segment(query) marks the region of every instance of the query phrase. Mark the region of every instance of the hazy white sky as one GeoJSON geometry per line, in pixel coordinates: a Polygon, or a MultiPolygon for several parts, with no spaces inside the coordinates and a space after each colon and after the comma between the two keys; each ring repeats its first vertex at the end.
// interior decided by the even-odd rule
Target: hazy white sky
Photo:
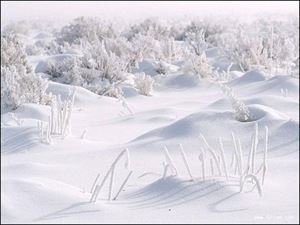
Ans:
{"type": "Polygon", "coordinates": [[[1,25],[11,21],[33,19],[60,20],[69,20],[75,17],[82,16],[96,16],[108,19],[116,18],[121,20],[126,19],[130,20],[142,17],[160,17],[164,18],[190,16],[198,16],[210,14],[217,15],[229,14],[230,15],[238,13],[243,16],[248,16],[254,13],[288,13],[295,12],[299,14],[299,2],[280,1],[266,2],[259,1],[239,2],[233,1],[223,2],[201,1],[203,2],[175,1],[151,1],[143,2],[125,1],[116,2],[74,1],[75,2],[69,1],[25,1],[19,2],[9,1],[11,2],[1,1],[1,25]]]}

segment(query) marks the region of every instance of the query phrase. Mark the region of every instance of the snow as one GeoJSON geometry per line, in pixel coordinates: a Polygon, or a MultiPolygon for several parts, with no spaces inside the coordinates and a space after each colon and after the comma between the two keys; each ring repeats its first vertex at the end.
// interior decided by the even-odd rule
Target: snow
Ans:
{"type": "Polygon", "coordinates": [[[231,82],[230,83],[231,86],[240,86],[244,84],[246,84],[246,85],[252,82],[257,82],[262,81],[266,79],[265,76],[257,71],[251,71],[247,72],[242,76],[237,79],[236,79],[231,82]]]}
{"type": "MultiPolygon", "coordinates": [[[[299,223],[299,79],[284,75],[271,75],[257,70],[242,72],[235,63],[229,71],[233,79],[221,82],[231,88],[235,96],[245,104],[249,110],[252,119],[245,122],[238,121],[235,117],[231,102],[223,93],[218,82],[211,79],[202,79],[197,76],[185,73],[182,69],[183,62],[163,63],[168,69],[168,73],[163,75],[157,72],[158,60],[144,59],[139,64],[139,68],[129,74],[129,80],[120,85],[125,100],[96,94],[82,87],[50,81],[46,93],[59,96],[63,101],[68,99],[71,90],[76,89],[74,104],[71,116],[71,133],[65,137],[53,135],[51,144],[42,143],[40,138],[41,134],[37,125],[39,121],[48,122],[52,106],[29,103],[25,103],[13,111],[1,114],[1,223],[180,223],[299,223]],[[265,126],[269,133],[268,139],[267,170],[261,197],[252,182],[245,182],[244,191],[240,192],[240,178],[230,162],[234,151],[232,132],[241,143],[241,157],[245,168],[246,166],[256,124],[258,127],[258,142],[255,158],[255,170],[259,169],[263,162],[265,147],[265,126]],[[90,202],[92,184],[99,173],[102,180],[116,158],[125,149],[129,150],[131,168],[127,169],[122,165],[124,158],[114,169],[113,197],[128,174],[132,170],[132,175],[116,200],[108,200],[109,186],[106,182],[96,202],[90,202]],[[220,156],[220,137],[223,142],[226,162],[229,172],[228,181],[223,173],[219,175],[216,165],[211,168],[207,159],[205,180],[202,176],[202,166],[199,157],[206,145],[201,135],[205,137],[209,146],[220,156]],[[149,96],[142,95],[132,84],[136,73],[144,72],[155,80],[153,90],[149,96]],[[166,146],[179,175],[174,176],[167,170],[167,176],[163,178],[165,157],[164,152],[166,146]],[[180,143],[184,149],[193,180],[191,180],[180,151],[180,143]]],[[[48,61],[60,62],[80,54],[75,48],[66,54],[29,56],[29,62],[36,73],[44,73],[48,61]]],[[[221,57],[219,48],[209,48],[206,52],[209,63],[220,70],[226,71],[231,62],[221,57]]],[[[47,39],[52,36],[44,31],[31,36],[34,40],[47,39]]],[[[261,172],[257,176],[261,181],[261,172]]]]}
{"type": "MultiPolygon", "coordinates": [[[[269,167],[266,183],[263,189],[264,196],[260,199],[255,190],[251,192],[239,193],[238,181],[234,177],[227,182],[221,177],[209,178],[205,181],[201,180],[200,167],[197,157],[201,143],[199,136],[201,132],[213,146],[219,137],[223,137],[225,146],[225,152],[228,158],[232,147],[230,143],[230,131],[234,130],[241,139],[245,152],[250,138],[249,133],[253,130],[254,122],[241,123],[235,120],[228,104],[218,89],[205,82],[195,82],[181,74],[175,73],[163,78],[159,90],[155,90],[153,98],[134,95],[127,99],[129,105],[133,108],[134,115],[119,115],[123,108],[114,98],[100,97],[82,88],[78,87],[72,118],[72,135],[63,140],[55,139],[52,145],[42,144],[37,141],[36,119],[44,119],[49,107],[31,104],[24,105],[14,112],[17,117],[25,122],[21,125],[14,124],[8,114],[2,115],[2,122],[7,125],[1,129],[3,135],[1,147],[2,223],[39,223],[106,222],[115,223],[126,221],[131,223],[146,222],[161,223],[250,222],[298,222],[299,193],[297,189],[299,182],[299,148],[298,113],[299,102],[296,98],[272,97],[270,89],[274,89],[274,83],[281,81],[290,89],[290,96],[297,96],[297,82],[279,77],[268,80],[243,79],[243,95],[239,96],[244,98],[260,127],[268,125],[270,134],[269,167]],[[102,177],[115,156],[125,147],[129,147],[134,174],[118,200],[111,202],[105,201],[105,191],[96,203],[89,203],[90,189],[94,178],[99,171],[102,177]],[[161,178],[163,153],[163,145],[167,145],[179,168],[179,177],[161,178]],[[196,180],[191,183],[179,156],[178,143],[182,143],[190,160],[191,170],[196,180]],[[88,129],[84,141],[80,137],[84,129],[88,129]],[[138,178],[145,172],[151,173],[138,178]],[[178,89],[181,84],[184,88],[178,89]],[[255,93],[253,97],[248,94],[255,93]]],[[[51,83],[49,89],[52,93],[64,95],[69,89],[68,85],[51,83]]],[[[263,143],[259,143],[259,152],[262,151],[263,143]]],[[[242,78],[236,78],[235,87],[242,78]]]]}

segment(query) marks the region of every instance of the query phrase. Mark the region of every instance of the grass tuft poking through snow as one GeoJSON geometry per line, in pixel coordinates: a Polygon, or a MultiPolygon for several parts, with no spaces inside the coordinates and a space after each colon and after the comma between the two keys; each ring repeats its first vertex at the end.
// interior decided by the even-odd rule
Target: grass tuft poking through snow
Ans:
{"type": "Polygon", "coordinates": [[[187,162],[187,157],[182,145],[183,144],[179,144],[180,150],[181,155],[184,162],[184,164],[190,177],[191,181],[195,180],[194,179],[191,173],[190,167],[188,161],[187,162]]]}
{"type": "MultiPolygon", "coordinates": [[[[108,196],[108,200],[112,200],[113,187],[114,183],[115,173],[115,168],[117,164],[121,159],[124,155],[126,157],[125,166],[125,168],[129,168],[130,163],[129,162],[130,158],[128,149],[125,149],[118,155],[107,172],[100,184],[99,186],[98,183],[92,194],[90,200],[90,202],[96,202],[99,194],[101,190],[109,176],[110,176],[109,189],[108,196]]],[[[123,186],[124,186],[129,178],[127,180],[127,177],[121,186],[121,189],[123,189],[122,185],[123,186]]],[[[114,197],[117,198],[119,193],[114,197]]],[[[132,174],[130,172],[130,174],[129,176],[132,174]]]]}

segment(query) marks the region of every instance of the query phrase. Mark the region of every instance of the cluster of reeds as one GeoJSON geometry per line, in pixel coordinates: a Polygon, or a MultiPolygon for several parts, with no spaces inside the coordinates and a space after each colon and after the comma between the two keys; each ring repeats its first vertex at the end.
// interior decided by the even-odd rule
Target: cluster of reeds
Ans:
{"type": "Polygon", "coordinates": [[[71,134],[71,115],[75,98],[76,88],[73,88],[73,90],[70,90],[68,97],[64,101],[62,100],[60,95],[54,95],[52,99],[51,108],[50,114],[48,118],[48,122],[40,121],[38,121],[38,129],[40,133],[41,139],[41,141],[47,143],[51,143],[52,141],[52,137],[55,136],[66,137],[70,132],[71,134]]]}
{"type": "MultiPolygon", "coordinates": [[[[262,187],[264,183],[267,170],[268,135],[268,126],[264,127],[264,144],[263,158],[259,167],[257,158],[259,138],[259,130],[258,123],[255,121],[254,131],[251,138],[251,146],[247,155],[244,154],[241,141],[234,132],[231,132],[232,146],[231,162],[229,164],[225,155],[223,140],[220,136],[218,140],[219,144],[219,148],[217,149],[211,146],[203,134],[199,136],[202,142],[202,146],[200,148],[200,153],[198,157],[201,165],[201,169],[202,179],[205,180],[214,177],[224,177],[227,181],[231,178],[239,178],[240,190],[242,193],[245,183],[249,181],[255,184],[260,195],[262,195],[262,187]]],[[[178,170],[175,163],[170,154],[168,147],[164,146],[165,161],[163,163],[164,170],[162,175],[163,179],[168,175],[177,176],[178,174],[178,170]]],[[[186,169],[191,180],[194,180],[190,167],[190,164],[182,145],[180,143],[180,152],[186,169]]]]}
{"type": "Polygon", "coordinates": [[[96,202],[101,191],[107,180],[109,179],[109,183],[108,200],[116,200],[121,192],[124,188],[133,172],[130,168],[130,156],[129,151],[130,150],[126,149],[119,154],[113,162],[100,183],[99,184],[99,180],[100,174],[97,175],[90,191],[91,195],[90,202],[96,202]],[[122,158],[124,155],[126,158],[125,164],[125,168],[129,171],[128,174],[122,183],[115,195],[113,197],[113,191],[115,176],[116,171],[116,167],[118,163],[122,158]]]}

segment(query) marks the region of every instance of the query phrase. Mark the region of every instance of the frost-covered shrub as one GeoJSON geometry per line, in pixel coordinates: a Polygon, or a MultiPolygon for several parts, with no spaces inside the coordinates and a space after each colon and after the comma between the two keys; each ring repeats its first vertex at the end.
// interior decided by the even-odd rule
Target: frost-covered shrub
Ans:
{"type": "Polygon", "coordinates": [[[192,52],[197,55],[199,56],[203,54],[204,51],[208,48],[208,44],[205,39],[205,31],[203,27],[198,25],[195,25],[195,23],[192,23],[191,27],[189,27],[187,32],[185,34],[185,40],[190,47],[192,52]]]}
{"type": "Polygon", "coordinates": [[[130,53],[130,48],[132,47],[126,39],[126,38],[119,36],[121,37],[113,38],[107,38],[103,40],[103,43],[104,47],[106,50],[107,51],[113,52],[115,54],[119,57],[125,56],[126,55],[130,53]]]}
{"type": "Polygon", "coordinates": [[[60,77],[61,78],[60,81],[62,81],[66,83],[70,83],[72,81],[68,81],[68,79],[65,75],[69,72],[75,73],[73,74],[76,75],[76,71],[79,61],[76,57],[72,57],[70,58],[66,58],[60,61],[55,61],[51,60],[47,61],[45,74],[46,72],[52,79],[57,81],[60,77]]]}
{"type": "Polygon", "coordinates": [[[40,48],[36,45],[30,44],[31,45],[27,45],[25,49],[26,54],[30,56],[36,55],[40,55],[43,51],[44,50],[40,48]]]}
{"type": "Polygon", "coordinates": [[[51,99],[45,94],[48,84],[46,80],[32,73],[26,73],[25,68],[23,71],[17,70],[15,66],[7,67],[1,67],[1,110],[3,112],[16,109],[19,106],[24,103],[49,104],[51,99]]]}
{"type": "Polygon", "coordinates": [[[154,62],[155,70],[158,74],[164,75],[168,73],[169,71],[169,69],[168,65],[164,62],[160,60],[155,63],[154,62]]]}
{"type": "Polygon", "coordinates": [[[292,74],[292,69],[294,65],[293,61],[299,56],[299,22],[294,23],[291,19],[283,20],[273,20],[257,19],[248,23],[234,22],[222,33],[217,34],[214,38],[214,45],[224,50],[224,55],[231,61],[240,65],[242,71],[246,71],[252,69],[258,69],[263,70],[271,74],[276,74],[281,73],[282,68],[287,75],[292,74]],[[280,72],[276,71],[279,69],[280,72]]]}
{"type": "Polygon", "coordinates": [[[27,62],[25,50],[23,45],[20,41],[15,34],[10,33],[5,35],[1,36],[1,112],[3,112],[15,109],[23,103],[30,103],[45,104],[49,103],[49,99],[45,92],[48,84],[46,80],[32,73],[30,67],[27,62]]]}
{"type": "Polygon", "coordinates": [[[52,40],[52,41],[44,43],[44,47],[43,47],[45,51],[45,54],[51,55],[56,54],[62,54],[66,52],[67,50],[71,49],[71,47],[68,42],[63,42],[58,44],[56,40],[52,40]]]}
{"type": "Polygon", "coordinates": [[[30,24],[28,22],[24,21],[20,21],[16,22],[12,22],[6,25],[1,32],[2,34],[6,34],[10,33],[17,34],[27,35],[29,30],[30,30],[30,24]]]}
{"type": "Polygon", "coordinates": [[[23,71],[24,66],[25,67],[27,72],[30,72],[31,69],[28,64],[24,47],[23,43],[21,41],[16,34],[12,33],[8,33],[4,35],[1,35],[1,65],[2,67],[6,67],[15,66],[17,70],[23,71]]]}
{"type": "Polygon", "coordinates": [[[115,31],[111,25],[105,23],[105,22],[95,18],[80,17],[75,19],[68,25],[63,27],[59,33],[58,31],[57,38],[58,43],[68,42],[70,44],[80,44],[81,40],[86,40],[92,43],[92,42],[100,40],[102,40],[105,38],[111,38],[116,36],[116,35],[115,31]]]}
{"type": "Polygon", "coordinates": [[[235,119],[241,122],[244,122],[251,121],[252,117],[251,118],[250,112],[247,106],[235,96],[233,90],[229,87],[224,84],[220,84],[220,87],[225,95],[228,97],[231,103],[232,107],[234,111],[234,115],[235,119]]]}
{"type": "Polygon", "coordinates": [[[47,72],[53,80],[65,83],[84,87],[99,95],[107,95],[115,97],[121,94],[118,84],[126,80],[126,76],[127,62],[113,53],[107,51],[103,42],[97,42],[99,43],[92,45],[87,42],[83,51],[82,56],[67,58],[62,61],[50,61],[48,64],[47,72]]]}
{"type": "Polygon", "coordinates": [[[294,63],[291,68],[291,76],[299,79],[299,55],[298,58],[297,57],[294,61],[294,63]]]}
{"type": "Polygon", "coordinates": [[[101,80],[106,79],[111,83],[121,80],[123,80],[124,76],[123,76],[126,71],[126,67],[127,65],[125,61],[120,57],[119,57],[114,53],[106,50],[104,46],[102,41],[102,43],[98,43],[97,45],[92,45],[83,52],[82,62],[87,62],[89,68],[99,71],[101,80]]]}
{"type": "Polygon", "coordinates": [[[183,58],[184,52],[180,45],[178,46],[175,41],[173,37],[172,37],[164,40],[160,41],[160,47],[159,45],[160,53],[160,58],[169,63],[171,63],[175,61],[183,58]]]}
{"type": "Polygon", "coordinates": [[[291,75],[293,76],[297,70],[297,61],[299,57],[299,46],[297,50],[296,51],[296,46],[291,38],[281,38],[277,40],[275,38],[273,54],[273,58],[275,69],[275,74],[278,68],[283,68],[285,72],[287,75],[291,75]]]}
{"type": "Polygon", "coordinates": [[[223,35],[222,39],[220,44],[222,44],[226,53],[230,60],[238,64],[243,72],[252,69],[254,65],[258,66],[262,66],[266,68],[269,66],[269,62],[268,57],[269,59],[267,43],[266,39],[259,37],[246,34],[244,30],[239,27],[233,35],[223,35]]]}
{"type": "Polygon", "coordinates": [[[186,74],[192,74],[198,76],[198,77],[203,79],[212,78],[214,74],[214,73],[211,66],[210,66],[206,57],[205,53],[203,53],[203,54],[199,56],[197,55],[191,55],[190,59],[185,62],[183,69],[186,74]]]}
{"type": "Polygon", "coordinates": [[[152,19],[145,19],[145,20],[138,24],[136,24],[132,25],[126,35],[129,40],[130,40],[137,35],[151,36],[152,37],[157,40],[161,40],[164,39],[169,36],[170,30],[169,26],[161,21],[152,19]]]}
{"type": "MultiPolygon", "coordinates": [[[[224,21],[223,20],[221,21],[215,19],[213,20],[211,19],[206,21],[205,31],[205,41],[211,46],[216,46],[218,37],[224,33],[228,31],[226,30],[229,29],[228,25],[224,25],[224,21]]],[[[232,21],[228,21],[229,24],[232,21]]]]}
{"type": "Polygon", "coordinates": [[[36,41],[35,45],[41,49],[43,49],[43,53],[48,55],[63,54],[69,51],[73,51],[74,47],[76,50],[76,46],[71,46],[68,42],[64,42],[58,43],[57,40],[40,40],[36,41]]]}
{"type": "Polygon", "coordinates": [[[135,82],[135,86],[139,91],[142,94],[148,96],[150,95],[153,88],[154,80],[151,76],[147,75],[144,73],[138,73],[140,74],[136,74],[135,82]]]}
{"type": "Polygon", "coordinates": [[[135,47],[137,52],[144,58],[150,58],[155,59],[160,56],[160,42],[153,38],[152,36],[148,35],[136,35],[134,39],[131,42],[133,47],[134,45],[135,47]]]}

